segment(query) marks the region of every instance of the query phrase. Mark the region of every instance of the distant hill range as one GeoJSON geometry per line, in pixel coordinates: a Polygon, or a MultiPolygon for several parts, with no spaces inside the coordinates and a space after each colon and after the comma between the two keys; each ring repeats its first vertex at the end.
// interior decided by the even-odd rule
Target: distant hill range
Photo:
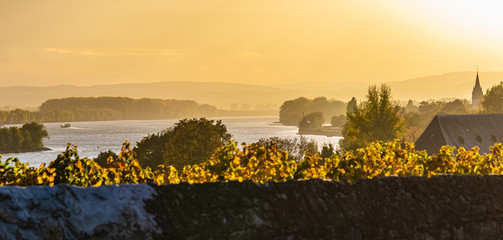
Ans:
{"type": "MultiPolygon", "coordinates": [[[[294,99],[301,96],[312,98],[319,96],[323,96],[344,101],[348,101],[354,96],[362,100],[370,83],[360,82],[339,82],[319,83],[315,82],[303,83],[293,83],[264,86],[245,84],[217,82],[178,82],[145,83],[117,84],[90,86],[80,86],[66,85],[43,87],[18,86],[14,87],[0,87],[0,106],[25,107],[36,107],[48,99],[69,97],[106,96],[126,96],[132,98],[148,98],[194,100],[200,103],[212,104],[222,109],[227,109],[260,108],[264,110],[277,109],[284,101],[294,99]]],[[[411,79],[403,81],[389,82],[394,98],[404,100],[410,99],[419,100],[459,98],[470,99],[472,90],[475,80],[476,72],[456,72],[411,79]]],[[[479,75],[482,87],[484,91],[503,80],[503,72],[480,72],[479,75]]]]}
{"type": "Polygon", "coordinates": [[[82,86],[64,85],[44,87],[17,86],[15,87],[0,87],[0,106],[24,107],[28,106],[33,107],[40,106],[41,103],[48,99],[71,97],[123,96],[133,98],[152,98],[165,99],[194,100],[200,103],[210,104],[225,109],[237,108],[236,110],[252,110],[257,105],[261,105],[262,110],[269,108],[276,110],[282,102],[302,95],[300,91],[291,91],[272,87],[233,83],[213,82],[161,82],[159,83],[142,83],[120,84],[89,86],[82,86]],[[244,109],[243,105],[247,105],[251,109],[244,109]]]}
{"type": "MultiPolygon", "coordinates": [[[[460,98],[463,99],[470,99],[475,82],[476,72],[455,72],[438,75],[435,75],[410,79],[402,81],[387,82],[391,87],[394,99],[405,100],[411,99],[420,101],[436,99],[435,100],[460,98]]],[[[306,96],[312,96],[313,92],[317,96],[324,96],[344,101],[348,101],[354,96],[359,99],[362,99],[366,93],[368,88],[372,83],[360,82],[335,82],[331,83],[303,83],[275,85],[273,87],[289,89],[293,91],[297,91],[304,89],[306,96]]],[[[482,87],[484,93],[491,87],[503,81],[503,72],[479,72],[479,77],[482,87]]]]}
{"type": "MultiPolygon", "coordinates": [[[[394,96],[401,99],[412,99],[423,100],[449,98],[462,98],[471,99],[473,87],[475,86],[476,72],[455,72],[445,74],[411,79],[404,81],[390,83],[394,96]]],[[[479,77],[484,94],[485,94],[486,90],[503,81],[503,72],[479,72],[479,77]]]]}

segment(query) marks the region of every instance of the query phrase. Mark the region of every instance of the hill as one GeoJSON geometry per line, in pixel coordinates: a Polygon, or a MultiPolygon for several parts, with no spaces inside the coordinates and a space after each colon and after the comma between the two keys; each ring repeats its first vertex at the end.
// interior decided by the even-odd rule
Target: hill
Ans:
{"type": "Polygon", "coordinates": [[[90,86],[82,86],[64,85],[44,87],[17,86],[15,87],[0,87],[0,102],[2,106],[23,107],[36,107],[48,99],[72,97],[124,96],[132,98],[150,98],[167,99],[194,100],[201,103],[211,104],[223,109],[244,110],[252,110],[258,108],[257,110],[276,110],[282,102],[296,97],[301,95],[301,91],[293,91],[271,87],[245,84],[214,82],[160,82],[158,83],[143,83],[117,84],[90,86]]]}
{"type": "MultiPolygon", "coordinates": [[[[363,98],[371,82],[353,82],[347,81],[290,83],[284,84],[273,84],[266,86],[247,84],[216,82],[189,82],[176,81],[172,82],[114,84],[90,86],[63,85],[44,87],[19,86],[13,87],[0,87],[0,106],[25,107],[37,107],[43,102],[49,99],[71,97],[126,96],[132,98],[147,98],[193,100],[202,103],[214,105],[220,109],[245,110],[259,110],[266,111],[277,110],[283,102],[300,97],[314,98],[320,96],[347,102],[354,96],[359,99],[363,98]]],[[[401,81],[387,82],[391,87],[394,98],[402,100],[412,99],[419,100],[461,98],[470,99],[476,72],[454,72],[438,75],[428,76],[401,81]]],[[[480,72],[479,75],[482,87],[484,91],[503,80],[503,72],[480,72]]]]}
{"type": "MultiPolygon", "coordinates": [[[[403,81],[389,83],[392,88],[393,93],[396,98],[403,99],[412,99],[423,100],[449,98],[460,98],[471,99],[471,96],[475,81],[476,73],[472,72],[454,72],[444,74],[411,79],[403,81]]],[[[503,81],[503,72],[480,72],[479,77],[482,87],[484,93],[491,87],[503,81]]]]}
{"type": "MultiPolygon", "coordinates": [[[[418,100],[443,99],[464,98],[471,99],[471,94],[475,82],[476,72],[455,72],[438,75],[415,78],[401,81],[387,82],[391,87],[394,99],[405,100],[411,99],[418,100]]],[[[273,85],[275,87],[289,89],[292,91],[298,91],[303,90],[304,96],[308,97],[323,96],[344,101],[348,101],[354,96],[359,99],[363,98],[369,85],[374,84],[370,82],[334,82],[327,83],[315,82],[306,83],[284,84],[273,85]],[[313,92],[317,95],[312,96],[313,92]]],[[[480,72],[479,77],[484,93],[489,88],[503,80],[503,72],[480,72]]]]}

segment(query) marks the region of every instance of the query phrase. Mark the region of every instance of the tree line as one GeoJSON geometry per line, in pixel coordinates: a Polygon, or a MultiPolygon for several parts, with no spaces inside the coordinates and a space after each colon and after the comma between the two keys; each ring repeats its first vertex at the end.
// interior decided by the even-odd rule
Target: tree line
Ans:
{"type": "Polygon", "coordinates": [[[370,86],[364,100],[358,102],[354,97],[346,104],[340,101],[328,100],[322,97],[311,100],[304,98],[299,98],[283,102],[280,113],[280,122],[287,125],[296,125],[300,127],[321,128],[326,116],[331,116],[330,122],[333,126],[341,128],[343,138],[339,145],[341,151],[354,150],[375,141],[391,141],[395,138],[411,142],[415,142],[435,116],[439,114],[466,114],[489,113],[503,113],[503,82],[488,89],[477,109],[474,109],[469,101],[464,99],[456,99],[449,101],[422,101],[418,103],[410,99],[404,106],[392,99],[391,88],[385,84],[370,86]]]}
{"type": "Polygon", "coordinates": [[[143,98],[144,99],[135,99],[124,97],[70,97],[72,98],[55,99],[51,99],[44,102],[36,112],[18,109],[11,111],[0,111],[0,124],[16,124],[30,122],[61,122],[84,121],[128,120],[164,119],[169,118],[182,118],[198,116],[215,116],[218,112],[216,107],[208,104],[200,104],[191,100],[167,100],[143,98]]]}
{"type": "Polygon", "coordinates": [[[423,101],[416,105],[411,99],[405,106],[401,106],[391,98],[391,89],[386,85],[376,86],[371,86],[368,90],[365,100],[355,107],[354,111],[347,113],[347,121],[344,126],[342,134],[344,138],[340,143],[341,149],[346,151],[357,149],[375,141],[391,141],[394,139],[403,139],[414,143],[434,117],[439,114],[467,114],[490,113],[503,113],[503,81],[497,85],[493,86],[487,90],[477,108],[474,109],[469,101],[462,99],[457,99],[450,101],[423,101]]]}

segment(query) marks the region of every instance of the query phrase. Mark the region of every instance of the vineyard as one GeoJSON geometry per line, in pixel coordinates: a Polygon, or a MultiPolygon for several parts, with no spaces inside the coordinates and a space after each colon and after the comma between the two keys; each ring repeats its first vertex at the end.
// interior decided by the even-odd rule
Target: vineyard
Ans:
{"type": "Polygon", "coordinates": [[[249,180],[259,183],[271,181],[301,180],[314,178],[353,182],[359,179],[392,176],[427,176],[447,174],[468,175],[503,174],[503,145],[499,143],[492,146],[490,154],[480,155],[477,146],[470,150],[448,146],[442,147],[439,155],[429,156],[423,151],[416,151],[413,145],[396,140],[391,142],[374,142],[365,147],[340,155],[335,154],[327,158],[322,158],[317,155],[308,154],[300,161],[288,160],[288,153],[273,145],[268,147],[257,144],[243,144],[240,149],[237,143],[231,142],[217,150],[209,160],[200,164],[185,166],[182,170],[171,166],[163,166],[153,172],[149,167],[142,168],[136,158],[135,152],[131,150],[129,141],[124,143],[118,160],[108,159],[109,167],[105,169],[89,158],[79,158],[77,147],[70,145],[53,161],[46,165],[42,164],[37,168],[21,162],[15,157],[0,162],[0,185],[14,185],[18,186],[66,184],[81,186],[95,186],[115,184],[134,184],[151,182],[159,185],[186,182],[190,184],[223,181],[242,181],[249,180]]]}

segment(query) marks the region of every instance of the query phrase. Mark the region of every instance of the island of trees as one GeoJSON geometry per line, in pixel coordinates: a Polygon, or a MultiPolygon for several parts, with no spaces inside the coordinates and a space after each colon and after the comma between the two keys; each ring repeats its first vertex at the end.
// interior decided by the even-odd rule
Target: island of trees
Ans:
{"type": "Polygon", "coordinates": [[[0,111],[0,124],[22,124],[28,122],[59,122],[92,121],[127,120],[139,120],[176,119],[196,117],[233,116],[257,116],[270,115],[271,111],[239,110],[221,110],[212,105],[198,103],[192,100],[167,100],[146,98],[136,99],[125,97],[70,97],[72,98],[50,99],[41,104],[38,111],[30,111],[19,109],[8,111],[0,111]]]}
{"type": "Polygon", "coordinates": [[[29,122],[33,121],[38,122],[61,122],[84,121],[128,120],[166,119],[169,118],[182,118],[198,116],[214,116],[217,112],[217,108],[211,105],[201,104],[191,100],[172,100],[150,99],[146,98],[142,99],[135,99],[124,97],[71,97],[73,98],[53,99],[48,100],[42,104],[37,112],[18,109],[11,111],[0,111],[0,124],[12,124],[29,122]]]}
{"type": "Polygon", "coordinates": [[[324,117],[338,115],[346,113],[346,103],[338,100],[329,100],[324,97],[320,97],[313,99],[309,99],[302,97],[296,99],[287,101],[282,104],[279,115],[281,123],[292,126],[298,126],[301,120],[305,117],[310,119],[316,127],[320,127],[325,121],[324,117]]]}
{"type": "Polygon", "coordinates": [[[11,153],[26,152],[46,150],[48,149],[43,146],[43,138],[49,137],[45,127],[41,124],[32,122],[24,124],[21,128],[15,127],[6,127],[0,128],[0,153],[11,153]]]}

